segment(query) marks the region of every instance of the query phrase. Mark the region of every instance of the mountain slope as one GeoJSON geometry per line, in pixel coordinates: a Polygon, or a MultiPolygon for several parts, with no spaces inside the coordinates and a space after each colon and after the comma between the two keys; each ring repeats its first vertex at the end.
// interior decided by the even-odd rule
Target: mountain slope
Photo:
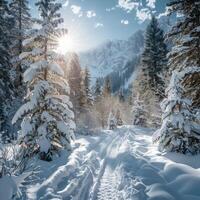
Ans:
{"type": "MultiPolygon", "coordinates": [[[[128,80],[131,76],[135,68],[135,60],[137,60],[139,55],[141,54],[144,44],[144,36],[143,31],[138,31],[131,36],[131,37],[126,40],[119,40],[109,41],[101,45],[96,48],[83,53],[80,53],[79,57],[80,57],[81,66],[85,67],[85,66],[89,67],[91,73],[93,84],[95,79],[100,77],[103,78],[114,73],[119,75],[120,77],[124,72],[128,71],[126,70],[128,64],[129,66],[129,73],[126,75],[130,77],[124,77],[128,80]],[[131,72],[130,68],[132,68],[131,72]]],[[[121,81],[124,82],[124,80],[121,81]]]]}

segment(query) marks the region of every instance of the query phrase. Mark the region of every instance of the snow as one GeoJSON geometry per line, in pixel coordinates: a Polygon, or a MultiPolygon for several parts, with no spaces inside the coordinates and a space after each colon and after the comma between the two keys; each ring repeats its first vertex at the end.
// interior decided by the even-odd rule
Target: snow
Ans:
{"type": "Polygon", "coordinates": [[[42,137],[39,137],[38,144],[40,148],[40,152],[43,152],[48,153],[49,150],[51,146],[48,139],[44,136],[40,136],[42,137]]]}
{"type": "Polygon", "coordinates": [[[5,200],[17,199],[16,198],[16,197],[20,198],[21,196],[21,192],[19,188],[21,185],[22,187],[22,183],[24,183],[26,178],[28,178],[31,174],[31,172],[27,172],[18,176],[4,176],[0,178],[0,199],[5,200]]]}
{"type": "MultiPolygon", "coordinates": [[[[128,62],[137,59],[137,56],[141,54],[143,48],[143,44],[144,40],[143,33],[142,31],[136,31],[132,36],[127,39],[129,40],[119,40],[107,41],[93,49],[89,50],[85,52],[80,52],[79,55],[81,66],[88,66],[91,73],[91,84],[94,85],[97,77],[105,78],[108,75],[114,72],[117,72],[122,73],[123,69],[124,71],[128,62]]],[[[131,79],[129,76],[129,81],[131,81],[131,79]]]]}
{"type": "Polygon", "coordinates": [[[22,52],[19,57],[21,60],[22,60],[30,56],[38,56],[42,54],[43,52],[44,54],[44,50],[40,48],[34,48],[32,51],[28,52],[22,52]]]}
{"type": "Polygon", "coordinates": [[[61,67],[57,64],[56,63],[52,63],[50,64],[49,65],[49,69],[56,73],[57,74],[61,76],[64,76],[64,72],[61,67]]]}
{"type": "Polygon", "coordinates": [[[64,150],[59,157],[55,158],[51,163],[40,161],[36,164],[40,167],[39,180],[26,188],[27,199],[33,200],[42,198],[43,200],[54,199],[99,200],[116,200],[120,199],[129,200],[135,199],[142,200],[189,200],[195,200],[199,199],[200,193],[199,189],[200,179],[200,156],[189,156],[173,153],[162,153],[157,150],[157,145],[152,143],[152,134],[154,130],[133,126],[122,126],[113,131],[107,130],[99,132],[94,136],[78,136],[76,141],[73,145],[73,151],[70,153],[64,150]]]}
{"type": "Polygon", "coordinates": [[[200,71],[199,67],[193,66],[185,69],[180,72],[177,70],[173,72],[169,86],[166,90],[167,94],[167,98],[164,99],[161,103],[161,108],[163,112],[162,121],[163,121],[160,130],[156,131],[155,135],[153,137],[154,141],[159,141],[160,149],[163,150],[178,152],[181,152],[185,154],[197,154],[199,151],[199,130],[198,125],[195,121],[195,116],[193,112],[191,112],[190,108],[192,103],[190,99],[183,98],[184,91],[184,87],[182,86],[182,82],[186,76],[190,76],[195,73],[199,73],[200,71]]]}
{"type": "Polygon", "coordinates": [[[13,178],[10,176],[5,176],[1,178],[0,179],[0,189],[1,199],[4,200],[9,200],[13,198],[17,193],[17,185],[13,178]]]}
{"type": "MultiPolygon", "coordinates": [[[[41,60],[39,61],[38,61],[30,65],[30,69],[29,67],[24,73],[24,81],[27,82],[32,81],[36,74],[40,71],[46,69],[48,69],[57,74],[63,76],[64,74],[63,70],[61,68],[58,64],[49,62],[45,60],[41,60]]],[[[24,55],[21,55],[21,57],[24,57],[24,55]]]]}

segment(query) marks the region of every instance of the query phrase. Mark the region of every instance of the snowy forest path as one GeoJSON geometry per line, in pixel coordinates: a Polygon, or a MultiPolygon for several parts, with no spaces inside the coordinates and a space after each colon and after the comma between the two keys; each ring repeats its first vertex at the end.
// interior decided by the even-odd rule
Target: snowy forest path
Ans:
{"type": "Polygon", "coordinates": [[[107,153],[103,160],[103,166],[99,176],[96,188],[93,192],[92,200],[111,200],[140,199],[144,200],[148,198],[145,191],[146,187],[144,186],[143,182],[140,178],[141,176],[140,172],[143,166],[147,166],[151,169],[154,169],[148,161],[148,156],[147,158],[144,154],[148,151],[147,147],[151,141],[143,135],[141,130],[138,128],[133,129],[126,126],[116,130],[117,137],[109,144],[107,149],[107,153]]]}
{"type": "Polygon", "coordinates": [[[79,147],[72,152],[68,159],[67,163],[61,166],[55,171],[35,189],[31,189],[29,196],[29,199],[49,200],[53,199],[76,200],[130,200],[134,199],[143,200],[147,199],[146,186],[150,185],[158,181],[161,182],[165,182],[164,178],[158,173],[156,166],[159,168],[164,166],[159,162],[155,162],[153,167],[150,161],[151,154],[148,149],[151,144],[151,131],[143,128],[128,126],[122,126],[113,131],[105,131],[105,133],[97,137],[92,137],[86,136],[87,140],[90,140],[86,148],[81,147],[81,142],[79,147]]]}

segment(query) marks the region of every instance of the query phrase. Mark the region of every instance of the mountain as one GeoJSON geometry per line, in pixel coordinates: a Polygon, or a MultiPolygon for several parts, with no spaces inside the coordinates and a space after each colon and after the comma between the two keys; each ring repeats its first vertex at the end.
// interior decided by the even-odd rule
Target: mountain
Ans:
{"type": "Polygon", "coordinates": [[[140,30],[136,32],[130,37],[126,40],[118,40],[108,41],[97,47],[93,49],[83,53],[79,54],[81,64],[82,68],[87,66],[90,70],[93,84],[97,78],[105,78],[106,76],[110,76],[112,80],[113,86],[113,92],[117,91],[121,87],[125,87],[128,82],[133,82],[128,79],[133,78],[133,73],[138,64],[140,55],[143,49],[144,43],[144,32],[140,30]]]}

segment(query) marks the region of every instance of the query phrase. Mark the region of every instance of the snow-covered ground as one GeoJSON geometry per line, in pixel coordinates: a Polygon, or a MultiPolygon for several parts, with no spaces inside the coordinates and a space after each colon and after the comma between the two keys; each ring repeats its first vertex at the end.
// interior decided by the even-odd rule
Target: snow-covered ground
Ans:
{"type": "Polygon", "coordinates": [[[28,185],[25,191],[27,195],[26,199],[35,200],[68,199],[79,200],[169,200],[200,200],[200,192],[199,188],[200,182],[200,156],[187,156],[171,153],[163,154],[158,151],[156,144],[152,144],[152,130],[148,129],[130,126],[123,126],[114,131],[104,131],[97,136],[82,136],[77,139],[74,145],[74,150],[71,155],[63,151],[59,158],[55,158],[54,161],[49,163],[40,161],[36,164],[41,167],[38,175],[40,178],[28,185]]]}

